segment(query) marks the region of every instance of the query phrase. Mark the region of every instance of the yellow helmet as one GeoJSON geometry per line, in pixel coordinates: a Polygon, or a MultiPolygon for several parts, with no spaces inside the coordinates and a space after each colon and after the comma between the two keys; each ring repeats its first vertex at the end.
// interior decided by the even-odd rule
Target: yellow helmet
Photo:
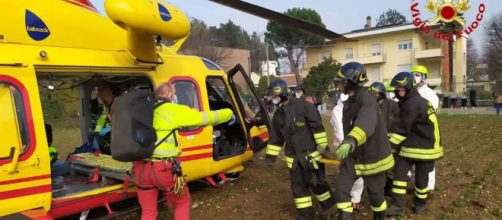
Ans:
{"type": "Polygon", "coordinates": [[[418,66],[414,66],[411,71],[413,73],[417,72],[420,73],[424,74],[426,76],[428,75],[428,71],[426,67],[422,65],[416,65],[418,66]]]}

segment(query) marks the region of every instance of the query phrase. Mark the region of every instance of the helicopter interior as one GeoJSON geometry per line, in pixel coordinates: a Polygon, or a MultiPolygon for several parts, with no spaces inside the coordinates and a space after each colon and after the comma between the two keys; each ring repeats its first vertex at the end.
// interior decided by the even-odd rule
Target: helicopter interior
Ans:
{"type": "MultiPolygon", "coordinates": [[[[239,122],[238,122],[230,126],[228,124],[224,123],[213,127],[213,157],[215,160],[219,160],[223,159],[244,153],[246,149],[246,142],[245,135],[243,128],[239,122]]],[[[236,112],[229,94],[228,89],[225,84],[222,77],[208,76],[206,79],[206,86],[208,90],[208,97],[210,106],[210,110],[218,110],[226,108],[229,108],[236,112]]]]}
{"type": "MultiPolygon", "coordinates": [[[[97,88],[103,84],[112,89],[113,96],[118,96],[129,90],[137,88],[152,90],[153,86],[148,77],[135,74],[110,75],[95,73],[38,73],[37,78],[44,116],[47,137],[49,144],[57,148],[59,159],[52,164],[53,192],[53,198],[57,198],[76,194],[104,187],[122,183],[127,172],[123,170],[116,172],[112,169],[100,169],[100,177],[90,181],[95,173],[95,167],[89,166],[79,162],[69,156],[74,153],[90,152],[90,150],[98,150],[104,154],[109,154],[110,132],[102,135],[93,134],[97,120],[105,108],[102,101],[97,98],[97,88]]],[[[111,157],[102,157],[102,159],[111,159],[111,157]]]]}

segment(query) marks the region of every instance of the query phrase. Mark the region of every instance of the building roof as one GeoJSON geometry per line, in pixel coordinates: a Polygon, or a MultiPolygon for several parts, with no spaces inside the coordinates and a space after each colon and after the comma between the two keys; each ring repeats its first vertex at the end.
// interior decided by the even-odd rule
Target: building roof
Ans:
{"type": "Polygon", "coordinates": [[[344,34],[345,37],[350,39],[351,38],[356,38],[360,37],[371,36],[380,34],[384,34],[403,31],[412,30],[416,29],[418,27],[416,27],[412,24],[407,23],[409,24],[395,25],[386,26],[378,27],[374,27],[372,28],[355,30],[344,34]]]}
{"type": "Polygon", "coordinates": [[[297,85],[296,78],[294,74],[287,74],[285,75],[278,75],[278,77],[286,82],[289,87],[296,87],[297,85]]]}

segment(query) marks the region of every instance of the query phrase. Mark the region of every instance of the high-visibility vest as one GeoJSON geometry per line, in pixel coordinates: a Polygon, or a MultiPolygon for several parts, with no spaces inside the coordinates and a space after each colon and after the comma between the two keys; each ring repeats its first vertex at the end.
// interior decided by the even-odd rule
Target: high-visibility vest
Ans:
{"type": "Polygon", "coordinates": [[[107,109],[105,107],[105,109],[102,113],[98,119],[96,123],[96,126],[94,132],[98,132],[99,133],[103,128],[107,127],[111,127],[111,123],[108,120],[108,118],[109,114],[107,109]]]}
{"type": "Polygon", "coordinates": [[[216,111],[202,112],[192,109],[187,106],[168,102],[157,107],[154,111],[153,126],[156,131],[157,141],[161,141],[155,149],[152,156],[154,158],[166,158],[177,157],[181,155],[181,148],[177,144],[175,139],[179,132],[176,131],[163,141],[162,140],[174,130],[184,127],[196,127],[219,124],[230,120],[233,114],[232,110],[228,109],[218,110],[216,111]]]}
{"type": "Polygon", "coordinates": [[[55,162],[56,162],[58,156],[58,152],[57,148],[53,146],[49,146],[49,152],[51,165],[52,164],[55,162]]]}

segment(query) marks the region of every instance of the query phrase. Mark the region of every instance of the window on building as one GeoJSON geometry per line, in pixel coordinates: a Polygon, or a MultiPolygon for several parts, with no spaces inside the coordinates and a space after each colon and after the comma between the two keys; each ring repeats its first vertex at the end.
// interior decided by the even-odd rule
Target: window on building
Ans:
{"type": "Polygon", "coordinates": [[[345,58],[348,59],[353,59],[353,48],[346,48],[345,51],[345,58]]]}
{"type": "Polygon", "coordinates": [[[320,54],[319,61],[321,62],[327,59],[331,58],[332,54],[330,51],[324,51],[326,52],[321,52],[320,54]]]}
{"type": "Polygon", "coordinates": [[[379,44],[373,44],[372,47],[372,56],[380,56],[381,54],[381,45],[379,44]]]}
{"type": "Polygon", "coordinates": [[[411,70],[412,65],[410,64],[404,64],[402,65],[398,65],[397,68],[398,72],[410,72],[411,70]]]}
{"type": "Polygon", "coordinates": [[[404,51],[411,50],[412,48],[412,44],[411,40],[405,40],[403,41],[399,41],[398,44],[398,51],[404,51]]]}
{"type": "Polygon", "coordinates": [[[371,71],[371,75],[370,80],[375,81],[380,81],[380,67],[375,67],[377,68],[373,68],[371,71]]]}

